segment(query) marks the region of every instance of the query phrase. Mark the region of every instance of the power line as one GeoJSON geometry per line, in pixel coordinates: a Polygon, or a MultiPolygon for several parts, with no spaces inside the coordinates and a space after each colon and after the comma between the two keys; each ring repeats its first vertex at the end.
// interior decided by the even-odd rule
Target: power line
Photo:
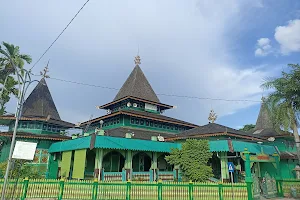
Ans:
{"type": "Polygon", "coordinates": [[[67,25],[62,31],[51,44],[39,58],[34,64],[31,69],[32,70],[36,65],[43,57],[50,49],[54,44],[60,37],[69,26],[81,11],[86,5],[90,0],[87,0],[83,5],[78,11],[67,25]]]}
{"type": "MultiPolygon", "coordinates": [[[[262,102],[258,100],[240,99],[232,99],[216,98],[202,97],[183,95],[169,94],[161,93],[156,94],[160,96],[165,96],[182,98],[195,99],[204,100],[219,101],[236,102],[262,102]]],[[[51,77],[48,79],[51,79],[63,82],[75,84],[87,86],[100,88],[105,89],[113,90],[118,91],[119,89],[120,88],[116,88],[110,87],[97,85],[85,83],[74,81],[67,80],[63,79],[60,79],[51,77]]],[[[36,76],[41,76],[39,75],[33,75],[36,76]]]]}

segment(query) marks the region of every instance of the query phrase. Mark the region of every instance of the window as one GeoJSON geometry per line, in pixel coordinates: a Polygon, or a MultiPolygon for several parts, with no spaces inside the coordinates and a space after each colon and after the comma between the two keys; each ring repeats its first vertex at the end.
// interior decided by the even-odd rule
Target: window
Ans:
{"type": "Polygon", "coordinates": [[[152,128],[153,126],[153,122],[151,120],[150,125],[152,128]]]}
{"type": "Polygon", "coordinates": [[[173,124],[170,128],[172,131],[174,128],[173,124]]]}
{"type": "Polygon", "coordinates": [[[147,120],[146,122],[146,126],[149,126],[149,121],[147,120]]]}
{"type": "Polygon", "coordinates": [[[170,129],[170,127],[168,126],[165,127],[168,129],[170,129]]]}
{"type": "Polygon", "coordinates": [[[57,126],[53,126],[52,128],[52,132],[56,132],[57,130],[57,126]]]}
{"type": "Polygon", "coordinates": [[[43,130],[47,130],[47,124],[43,124],[43,130]]]}
{"type": "Polygon", "coordinates": [[[157,127],[159,125],[156,123],[154,123],[154,127],[157,127]]]}
{"type": "Polygon", "coordinates": [[[165,123],[164,125],[163,123],[163,129],[167,128],[166,127],[165,123]]]}
{"type": "Polygon", "coordinates": [[[136,124],[139,124],[139,119],[137,119],[135,120],[136,124]]]}
{"type": "Polygon", "coordinates": [[[160,128],[162,128],[162,123],[159,123],[158,126],[160,128]]]}
{"type": "Polygon", "coordinates": [[[113,119],[113,124],[114,124],[118,123],[116,122],[116,118],[113,119]]]}
{"type": "Polygon", "coordinates": [[[110,125],[113,125],[113,121],[114,120],[110,119],[110,125]]]}
{"type": "Polygon", "coordinates": [[[52,127],[51,125],[48,125],[48,129],[46,130],[51,131],[52,127]]]}
{"type": "Polygon", "coordinates": [[[175,126],[175,130],[178,130],[178,126],[175,126]]]}
{"type": "Polygon", "coordinates": [[[22,123],[22,128],[27,128],[27,123],[25,122],[22,123]]]}
{"type": "Polygon", "coordinates": [[[118,116],[117,120],[117,124],[121,123],[120,122],[120,118],[118,116]]]}
{"type": "Polygon", "coordinates": [[[131,124],[134,124],[135,120],[134,118],[131,118],[131,124]]]}
{"type": "Polygon", "coordinates": [[[34,129],[35,125],[33,122],[30,122],[29,124],[29,128],[32,129],[34,129]]]}
{"type": "Polygon", "coordinates": [[[36,129],[41,129],[42,128],[42,124],[41,123],[37,123],[36,125],[36,129]]]}
{"type": "Polygon", "coordinates": [[[140,122],[141,125],[144,125],[144,120],[141,119],[140,122]]]}

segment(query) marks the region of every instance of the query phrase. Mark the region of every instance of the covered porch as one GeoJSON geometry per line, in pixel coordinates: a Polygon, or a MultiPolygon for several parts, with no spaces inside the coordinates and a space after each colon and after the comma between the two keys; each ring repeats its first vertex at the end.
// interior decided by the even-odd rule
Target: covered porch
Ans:
{"type": "Polygon", "coordinates": [[[178,167],[177,169],[167,163],[164,158],[170,152],[171,148],[178,148],[179,144],[175,143],[134,139],[129,137],[125,138],[121,138],[99,135],[92,135],[71,140],[56,143],[51,146],[49,150],[50,155],[48,172],[49,172],[48,178],[59,178],[63,177],[69,179],[92,179],[96,178],[103,181],[124,181],[129,180],[152,181],[156,181],[159,179],[172,181],[179,178],[178,167]]]}

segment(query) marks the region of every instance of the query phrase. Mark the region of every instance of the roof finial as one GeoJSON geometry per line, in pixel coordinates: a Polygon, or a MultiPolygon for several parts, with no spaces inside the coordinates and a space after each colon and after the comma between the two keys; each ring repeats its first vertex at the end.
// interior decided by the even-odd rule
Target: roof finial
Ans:
{"type": "Polygon", "coordinates": [[[212,110],[211,110],[209,114],[209,115],[208,119],[210,123],[214,123],[216,121],[217,117],[216,113],[212,110]]]}
{"type": "Polygon", "coordinates": [[[43,69],[43,73],[41,70],[40,75],[44,78],[50,78],[50,76],[46,73],[50,71],[48,69],[49,61],[51,60],[49,60],[46,67],[43,69]]]}
{"type": "Polygon", "coordinates": [[[134,61],[136,66],[139,66],[141,64],[141,60],[139,55],[136,56],[134,61]]]}

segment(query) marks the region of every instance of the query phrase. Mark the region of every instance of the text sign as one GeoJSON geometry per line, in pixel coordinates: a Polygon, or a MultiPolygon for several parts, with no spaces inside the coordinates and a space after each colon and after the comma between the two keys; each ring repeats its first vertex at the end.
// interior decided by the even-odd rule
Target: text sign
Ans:
{"type": "Polygon", "coordinates": [[[37,143],[27,142],[20,141],[16,141],[15,147],[13,153],[12,158],[17,159],[29,160],[33,160],[34,158],[35,153],[37,145],[37,143]]]}
{"type": "Polygon", "coordinates": [[[231,173],[235,172],[234,171],[234,166],[233,162],[228,162],[228,171],[231,173]]]}

